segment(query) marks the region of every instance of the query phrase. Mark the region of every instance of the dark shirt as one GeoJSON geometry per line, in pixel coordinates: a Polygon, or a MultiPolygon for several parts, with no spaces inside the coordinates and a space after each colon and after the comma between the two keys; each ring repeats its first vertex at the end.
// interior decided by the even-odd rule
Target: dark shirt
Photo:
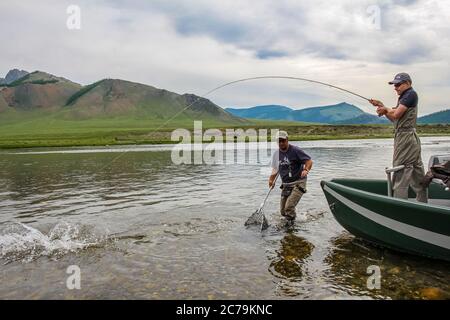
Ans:
{"type": "Polygon", "coordinates": [[[311,159],[309,155],[308,155],[302,150],[298,147],[290,144],[289,145],[288,149],[284,152],[280,150],[274,153],[272,160],[272,168],[279,170],[280,176],[283,183],[288,183],[296,181],[300,179],[300,175],[304,167],[305,162],[311,159]]]}
{"type": "Polygon", "coordinates": [[[413,108],[417,107],[418,103],[418,96],[414,89],[411,87],[402,93],[398,99],[398,103],[397,106],[401,104],[408,108],[413,108]]]}

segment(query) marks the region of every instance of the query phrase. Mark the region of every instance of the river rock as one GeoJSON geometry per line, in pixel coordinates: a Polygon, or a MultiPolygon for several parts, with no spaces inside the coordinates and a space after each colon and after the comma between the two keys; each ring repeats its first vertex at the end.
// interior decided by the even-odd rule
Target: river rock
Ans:
{"type": "Polygon", "coordinates": [[[444,293],[441,289],[434,287],[427,287],[429,288],[424,288],[420,290],[420,294],[422,298],[433,300],[437,300],[444,299],[444,293]]]}

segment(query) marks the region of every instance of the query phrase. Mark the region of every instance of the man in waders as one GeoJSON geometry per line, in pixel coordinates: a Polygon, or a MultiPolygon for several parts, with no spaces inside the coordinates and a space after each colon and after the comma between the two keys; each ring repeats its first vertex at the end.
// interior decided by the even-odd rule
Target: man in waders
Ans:
{"type": "Polygon", "coordinates": [[[269,187],[273,188],[276,175],[279,172],[282,182],[282,189],[280,205],[280,212],[287,220],[292,222],[296,216],[296,207],[301,198],[306,191],[307,176],[312,167],[313,160],[302,150],[296,146],[289,144],[287,131],[279,131],[277,135],[279,150],[274,153],[272,159],[272,172],[269,178],[269,187]]]}
{"type": "Polygon", "coordinates": [[[408,199],[408,193],[409,185],[415,191],[417,200],[421,202],[427,202],[427,190],[421,183],[424,176],[424,167],[421,158],[421,145],[420,140],[416,132],[416,126],[418,103],[418,96],[412,87],[412,81],[410,77],[407,73],[399,73],[395,77],[389,84],[393,84],[395,90],[399,96],[397,106],[392,108],[385,107],[381,101],[370,99],[371,104],[377,107],[377,112],[379,116],[385,115],[395,126],[393,165],[394,167],[404,165],[404,169],[394,172],[393,179],[393,196],[399,198],[408,199]]]}

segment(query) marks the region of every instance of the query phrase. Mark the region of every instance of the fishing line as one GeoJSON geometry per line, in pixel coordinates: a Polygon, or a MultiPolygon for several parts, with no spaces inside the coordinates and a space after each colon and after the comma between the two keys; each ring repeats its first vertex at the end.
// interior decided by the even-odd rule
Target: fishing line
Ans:
{"type": "MultiPolygon", "coordinates": [[[[270,79],[284,79],[302,81],[313,83],[332,88],[348,93],[370,102],[370,99],[363,96],[359,94],[343,88],[336,86],[332,84],[310,79],[298,77],[282,76],[260,76],[256,77],[245,78],[228,82],[208,91],[202,95],[197,97],[196,99],[184,108],[176,113],[161,125],[154,129],[152,129],[148,132],[154,132],[166,126],[166,125],[180,114],[190,108],[196,103],[207,96],[218,90],[223,88],[237,83],[255,80],[270,79]]],[[[120,154],[114,158],[107,164],[99,170],[102,170],[111,164],[129,151],[127,150],[120,154]]]]}

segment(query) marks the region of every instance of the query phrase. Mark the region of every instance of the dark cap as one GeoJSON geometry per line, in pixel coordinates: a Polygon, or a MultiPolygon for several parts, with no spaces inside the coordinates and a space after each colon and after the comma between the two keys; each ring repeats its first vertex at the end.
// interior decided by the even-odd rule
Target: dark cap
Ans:
{"type": "Polygon", "coordinates": [[[411,77],[406,73],[400,73],[395,76],[394,80],[390,81],[389,83],[390,85],[395,84],[402,83],[406,81],[408,81],[412,82],[411,77]]]}

